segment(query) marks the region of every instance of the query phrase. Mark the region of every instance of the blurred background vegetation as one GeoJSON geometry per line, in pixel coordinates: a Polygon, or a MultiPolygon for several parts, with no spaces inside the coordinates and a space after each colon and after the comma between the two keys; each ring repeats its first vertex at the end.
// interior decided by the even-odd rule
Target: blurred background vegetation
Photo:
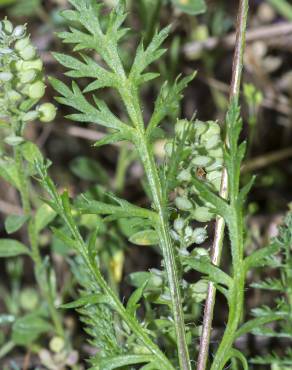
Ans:
{"type": "MultiPolygon", "coordinates": [[[[248,155],[243,170],[243,182],[247,181],[253,172],[258,176],[248,202],[248,248],[252,250],[264,245],[273,236],[292,199],[292,5],[289,0],[256,0],[251,2],[251,8],[245,57],[244,83],[241,98],[245,126],[244,135],[249,141],[248,155]]],[[[223,121],[227,107],[234,41],[234,26],[238,2],[226,0],[187,1],[177,0],[127,0],[130,15],[127,21],[137,42],[142,34],[146,45],[157,28],[172,23],[172,32],[167,41],[168,51],[155,67],[161,75],[160,80],[174,81],[179,74],[186,75],[197,69],[197,76],[186,91],[182,106],[176,117],[165,122],[166,131],[172,132],[177,116],[190,118],[195,114],[200,120],[216,120],[223,121]]],[[[143,188],[143,171],[126,145],[107,146],[97,150],[92,148],[92,144],[104,134],[94,126],[72,123],[64,118],[70,111],[60,105],[56,121],[49,124],[30,124],[25,135],[40,146],[45,155],[54,163],[51,173],[60,188],[68,188],[72,196],[87,190],[93,198],[100,199],[104,187],[108,188],[136,204],[147,206],[143,188]]],[[[34,279],[30,261],[23,259],[0,260],[0,369],[61,369],[65,368],[80,369],[85,368],[84,360],[91,352],[91,347],[86,341],[74,312],[65,313],[65,326],[71,334],[73,348],[64,354],[60,349],[61,344],[48,337],[41,338],[42,331],[36,335],[41,339],[31,347],[17,346],[10,338],[9,320],[14,316],[35,311],[41,304],[39,294],[35,289],[34,279]]],[[[62,68],[53,58],[51,51],[68,51],[55,34],[65,28],[64,20],[58,12],[69,7],[67,0],[0,0],[1,20],[6,16],[16,24],[27,23],[28,29],[44,63],[47,75],[65,79],[62,68]]],[[[123,278],[133,272],[159,266],[157,255],[150,249],[131,245],[126,238],[130,235],[128,223],[118,222],[111,225],[100,241],[100,254],[106,268],[105,273],[115,289],[120,290],[122,296],[128,296],[130,291],[123,278]]],[[[74,262],[63,243],[46,231],[41,235],[44,252],[51,255],[55,269],[60,303],[76,297],[76,282],[68,266],[74,262]]],[[[18,198],[14,189],[1,180],[0,185],[0,234],[5,237],[4,216],[20,213],[18,198]]],[[[266,348],[281,349],[283,342],[271,343],[266,339],[249,336],[238,343],[253,356],[260,354],[264,340],[266,348]]],[[[150,114],[160,81],[155,80],[143,92],[144,112],[146,119],[150,114]]],[[[265,292],[255,294],[251,288],[247,293],[247,304],[249,308],[256,307],[259,301],[269,304],[273,299],[273,294],[265,292]]],[[[215,324],[218,335],[222,332],[226,316],[224,310],[218,306],[215,324]]],[[[98,219],[90,217],[81,217],[79,221],[86,231],[92,229],[98,219]]],[[[113,95],[107,92],[105,99],[118,115],[121,111],[113,95]]],[[[164,138],[158,138],[156,144],[157,156],[163,160],[164,138]]],[[[46,101],[53,101],[54,93],[51,87],[46,89],[46,101]]],[[[134,50],[136,46],[131,39],[125,42],[125,50],[134,50]]],[[[116,0],[103,0],[111,7],[116,0]]],[[[124,54],[125,63],[131,63],[127,59],[129,54],[124,54]]],[[[19,230],[19,238],[26,238],[19,230]]],[[[284,341],[284,346],[289,346],[289,342],[284,341]]],[[[199,305],[198,314],[199,319],[201,310],[199,305]]]]}

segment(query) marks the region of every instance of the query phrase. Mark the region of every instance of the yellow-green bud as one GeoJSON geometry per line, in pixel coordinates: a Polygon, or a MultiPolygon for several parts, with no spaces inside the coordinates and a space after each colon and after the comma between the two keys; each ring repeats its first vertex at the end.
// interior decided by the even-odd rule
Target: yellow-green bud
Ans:
{"type": "Polygon", "coordinates": [[[45,92],[45,85],[42,81],[38,81],[34,83],[29,87],[28,93],[29,97],[33,99],[39,99],[43,97],[45,92]]]}
{"type": "Polygon", "coordinates": [[[59,353],[62,351],[65,345],[64,339],[56,336],[52,338],[49,344],[49,346],[52,351],[52,352],[59,353]]]}
{"type": "Polygon", "coordinates": [[[53,121],[56,116],[56,112],[57,110],[55,106],[51,103],[45,103],[39,106],[38,110],[40,114],[40,121],[45,122],[49,122],[53,121]]]}
{"type": "Polygon", "coordinates": [[[29,311],[31,311],[35,309],[38,303],[39,299],[38,295],[35,290],[34,290],[30,288],[27,288],[23,290],[20,295],[20,304],[23,309],[29,311]]]}

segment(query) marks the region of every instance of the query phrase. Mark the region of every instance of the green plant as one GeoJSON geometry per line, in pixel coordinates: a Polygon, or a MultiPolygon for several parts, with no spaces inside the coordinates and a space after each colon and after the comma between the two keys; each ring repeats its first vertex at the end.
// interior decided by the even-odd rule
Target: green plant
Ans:
{"type": "MultiPolygon", "coordinates": [[[[251,182],[240,191],[239,187],[240,165],[244,155],[245,144],[238,145],[238,140],[241,129],[237,100],[232,99],[226,121],[227,139],[228,144],[224,149],[225,165],[229,174],[228,179],[229,194],[228,202],[216,195],[220,187],[223,154],[219,126],[214,123],[205,124],[197,122],[178,121],[176,125],[177,137],[167,150],[169,161],[158,172],[153,151],[152,142],[159,125],[165,116],[176,107],[182,89],[192,78],[186,78],[177,82],[173,87],[163,86],[156,102],[153,114],[146,128],[143,117],[139,95],[140,85],[158,76],[154,73],[144,72],[148,66],[162,55],[161,44],[167,36],[168,29],[163,30],[155,35],[146,49],[140,44],[130,71],[126,73],[119,55],[119,42],[126,32],[122,25],[125,18],[124,8],[122,3],[109,14],[106,27],[102,27],[99,19],[100,5],[86,1],[70,1],[76,10],[63,11],[63,16],[70,21],[75,21],[82,25],[84,30],[74,28],[60,34],[64,42],[76,44],[74,49],[80,51],[92,48],[101,56],[107,68],[82,53],[82,60],[61,54],[55,54],[56,59],[68,69],[67,75],[74,78],[88,77],[94,79],[82,92],[74,81],[71,89],[61,82],[52,78],[51,83],[61,96],[57,100],[61,103],[69,106],[80,112],[72,114],[67,118],[83,122],[94,122],[113,131],[104,139],[95,144],[99,146],[121,140],[128,140],[133,144],[143,165],[148,183],[148,191],[152,204],[152,210],[141,209],[111,195],[116,205],[90,201],[85,198],[77,203],[78,210],[83,213],[107,215],[106,220],[112,220],[120,217],[145,219],[144,223],[148,228],[131,237],[131,241],[140,244],[159,244],[163,259],[164,272],[177,341],[179,365],[181,369],[191,369],[183,310],[182,287],[183,272],[193,268],[207,275],[225,296],[229,306],[229,318],[226,330],[212,365],[212,369],[222,369],[231,358],[236,357],[246,366],[246,361],[243,355],[233,348],[234,338],[250,330],[250,325],[263,324],[262,320],[244,324],[239,330],[243,306],[245,278],[248,269],[260,263],[263,257],[274,249],[269,247],[244,259],[244,234],[243,207],[245,198],[251,186],[251,182]],[[205,235],[203,231],[199,231],[200,236],[196,239],[197,231],[186,225],[190,220],[208,221],[212,217],[212,213],[223,217],[229,229],[232,255],[232,277],[213,265],[195,249],[193,253],[188,252],[187,247],[195,241],[203,242],[205,235]],[[94,104],[90,103],[84,94],[109,86],[117,90],[126,108],[128,119],[123,121],[114,115],[105,103],[93,95],[94,104]],[[179,194],[176,198],[177,214],[184,213],[176,219],[173,233],[170,229],[170,220],[173,216],[169,209],[169,193],[176,188],[179,194]],[[206,181],[200,181],[195,174],[202,166],[207,170],[206,181]],[[190,161],[193,166],[182,169],[177,179],[175,175],[178,167],[190,161]],[[171,237],[180,242],[180,248],[176,247],[171,237]],[[193,198],[197,198],[197,203],[193,202],[193,198]],[[185,144],[190,141],[190,148],[185,144]]],[[[110,289],[93,263],[87,247],[74,223],[68,195],[59,196],[43,167],[41,171],[42,180],[51,196],[51,206],[63,217],[71,231],[71,244],[82,255],[84,260],[93,271],[99,289],[114,302],[113,308],[152,353],[154,363],[158,358],[166,368],[172,366],[129,313],[110,289]]],[[[146,286],[141,285],[133,295],[140,298],[146,286]]],[[[265,323],[275,319],[274,315],[265,319],[265,323]]],[[[243,51],[241,44],[240,56],[243,51]]]]}
{"type": "MultiPolygon", "coordinates": [[[[35,50],[21,27],[17,33],[8,20],[2,21],[1,99],[6,150],[11,156],[3,155],[2,176],[19,190],[25,215],[9,217],[6,221],[6,232],[15,232],[28,221],[28,234],[31,250],[16,240],[0,239],[0,255],[6,258],[28,253],[34,261],[35,274],[59,338],[50,345],[58,350],[63,344],[64,332],[55,303],[57,293],[51,268],[41,256],[39,248],[39,233],[58,215],[59,224],[52,226],[53,235],[73,253],[68,259],[74,276],[81,288],[79,295],[74,301],[61,305],[60,309],[76,309],[97,352],[89,359],[92,369],[109,370],[117,368],[132,369],[137,366],[144,370],[190,370],[199,353],[199,369],[206,370],[209,353],[209,343],[216,289],[225,298],[228,308],[228,322],[210,365],[211,370],[221,370],[231,362],[234,366],[238,362],[244,369],[248,369],[248,359],[235,345],[237,338],[256,329],[265,333],[265,325],[282,318],[279,311],[267,309],[254,311],[261,314],[250,320],[245,320],[243,316],[246,275],[252,269],[267,264],[267,257],[276,254],[280,246],[276,242],[245,256],[245,201],[253,182],[253,178],[242,188],[240,182],[240,170],[246,147],[246,142],[239,143],[242,126],[239,104],[239,94],[246,27],[248,0],[241,0],[230,102],[223,128],[218,122],[180,119],[175,122],[174,131],[166,140],[164,161],[160,163],[155,156],[154,143],[157,138],[165,138],[164,122],[178,116],[178,110],[183,91],[196,75],[176,79],[173,84],[163,83],[148,121],[144,118],[141,91],[144,84],[158,77],[150,68],[166,51],[161,47],[169,32],[169,27],[153,34],[150,29],[146,47],[140,42],[131,65],[124,62],[123,41],[128,29],[124,27],[126,16],[125,2],[121,1],[108,13],[104,13],[102,5],[93,0],[69,0],[73,8],[62,12],[63,17],[71,24],[69,30],[58,34],[65,44],[73,44],[77,57],[54,52],[55,59],[67,69],[65,75],[73,79],[81,79],[79,85],[74,80],[71,86],[54,78],[50,82],[59,95],[55,100],[75,111],[66,117],[79,122],[96,124],[104,128],[106,137],[95,143],[96,147],[126,141],[132,144],[131,149],[122,147],[114,190],[121,192],[129,150],[133,151],[131,158],[138,158],[143,166],[145,175],[143,184],[150,206],[146,208],[135,205],[100,187],[71,199],[67,190],[60,193],[48,173],[51,163],[42,156],[35,145],[26,141],[23,134],[26,122],[38,118],[44,122],[54,119],[55,109],[49,102],[37,107],[45,88],[39,59],[35,60],[35,50]],[[108,253],[100,253],[99,244],[108,233],[109,223],[118,228],[109,238],[114,237],[117,242],[121,230],[132,244],[152,247],[161,257],[161,267],[128,275],[128,282],[135,288],[124,304],[120,298],[117,284],[121,278],[123,255],[118,248],[112,256],[108,253]],[[49,196],[33,214],[29,191],[32,177],[36,178],[49,196]],[[106,102],[98,97],[99,89],[112,89],[117,93],[123,113],[117,116],[106,102]],[[225,272],[220,266],[225,223],[228,230],[231,259],[230,268],[225,272]],[[202,245],[208,238],[208,222],[216,218],[214,249],[211,256],[202,245]],[[196,325],[201,312],[199,304],[207,298],[202,337],[199,352],[195,340],[201,333],[196,325]],[[194,270],[202,274],[195,284],[186,275],[194,270]]],[[[14,324],[17,329],[24,327],[33,334],[32,340],[51,328],[43,318],[28,315],[14,324]]],[[[86,180],[95,181],[94,170],[102,172],[97,164],[84,158],[78,158],[71,166],[75,174],[86,180]]]]}
{"type": "MultiPolygon", "coordinates": [[[[40,248],[40,236],[42,231],[56,215],[51,208],[42,203],[38,202],[36,209],[32,208],[33,199],[32,194],[31,178],[35,174],[34,162],[38,157],[41,161],[42,155],[36,145],[25,139],[24,132],[26,124],[37,119],[44,122],[52,121],[56,114],[56,109],[53,104],[49,103],[38,104],[45,92],[45,86],[42,62],[38,57],[35,49],[26,33],[25,25],[14,27],[10,21],[6,19],[0,23],[0,83],[1,136],[3,134],[3,142],[1,147],[0,168],[0,175],[18,191],[21,199],[22,209],[21,214],[13,214],[8,216],[5,221],[5,229],[8,234],[13,234],[26,225],[29,247],[15,239],[0,239],[0,257],[5,258],[27,255],[33,260],[35,276],[41,293],[46,303],[46,311],[50,314],[54,327],[55,334],[63,338],[64,334],[63,325],[59,314],[55,306],[56,290],[54,272],[48,264],[48,260],[41,257],[40,248]]],[[[52,329],[49,323],[44,320],[43,314],[40,310],[22,317],[13,317],[12,340],[14,344],[29,345],[42,333],[52,329]],[[33,320],[36,326],[30,325],[33,320]]],[[[18,297],[20,306],[32,298],[18,297]]],[[[20,314],[18,308],[16,313],[20,314]]]]}
{"type": "MultiPolygon", "coordinates": [[[[292,234],[292,217],[291,210],[287,215],[282,225],[278,231],[278,236],[272,240],[277,249],[278,253],[277,255],[267,257],[266,265],[278,273],[278,278],[267,278],[266,280],[257,282],[252,284],[252,287],[266,291],[275,292],[278,296],[275,300],[276,306],[272,309],[265,306],[254,310],[254,315],[257,317],[264,317],[267,315],[275,314],[279,315],[282,319],[279,323],[277,330],[270,328],[260,328],[252,330],[256,336],[257,335],[273,338],[286,338],[291,340],[292,333],[291,312],[291,256],[292,234]]],[[[282,355],[279,355],[275,352],[259,356],[251,360],[252,364],[265,365],[271,365],[273,369],[289,367],[292,363],[292,355],[290,350],[288,349],[286,353],[282,355]]]]}

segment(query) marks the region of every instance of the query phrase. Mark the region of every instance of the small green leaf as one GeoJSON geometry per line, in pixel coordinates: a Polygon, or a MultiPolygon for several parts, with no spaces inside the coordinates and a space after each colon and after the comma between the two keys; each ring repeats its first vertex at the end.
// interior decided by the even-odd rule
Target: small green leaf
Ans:
{"type": "Polygon", "coordinates": [[[183,264],[184,264],[198,271],[207,275],[211,281],[212,281],[218,284],[222,284],[225,285],[230,288],[232,285],[233,281],[231,277],[216,266],[212,264],[209,262],[205,261],[205,259],[200,259],[192,257],[184,257],[182,260],[183,264]]]}
{"type": "Polygon", "coordinates": [[[23,157],[30,163],[33,164],[37,161],[41,162],[43,161],[43,157],[42,154],[37,146],[33,143],[29,141],[27,141],[20,146],[23,157]]]}
{"type": "Polygon", "coordinates": [[[127,303],[126,309],[131,316],[135,316],[136,311],[139,307],[138,301],[139,302],[143,295],[144,290],[148,283],[148,280],[146,280],[142,285],[142,286],[135,290],[130,297],[127,303]]]}
{"type": "Polygon", "coordinates": [[[10,239],[0,239],[0,258],[3,257],[1,258],[13,257],[26,254],[30,254],[29,250],[25,245],[21,243],[16,240],[10,239]]]}
{"type": "Polygon", "coordinates": [[[40,233],[39,232],[41,231],[49,224],[53,221],[57,214],[56,213],[47,203],[43,203],[38,209],[36,212],[35,217],[35,224],[36,232],[40,233]]]}
{"type": "Polygon", "coordinates": [[[206,4],[204,0],[172,0],[173,4],[179,9],[184,12],[191,15],[196,15],[204,13],[207,9],[206,4]]]}
{"type": "Polygon", "coordinates": [[[59,229],[53,228],[52,228],[54,235],[63,243],[69,248],[71,248],[74,250],[78,251],[78,245],[76,241],[68,236],[66,233],[59,229]]]}
{"type": "Polygon", "coordinates": [[[247,360],[243,354],[238,350],[233,348],[231,348],[227,356],[226,355],[226,360],[225,364],[227,363],[229,359],[233,358],[237,358],[240,362],[242,364],[243,370],[247,370],[249,369],[247,360]]]}
{"type": "Polygon", "coordinates": [[[11,234],[19,230],[24,224],[28,219],[29,217],[25,215],[10,215],[6,218],[5,223],[5,228],[7,233],[10,234],[11,234]]]}
{"type": "Polygon", "coordinates": [[[278,251],[280,247],[277,243],[272,243],[272,244],[264,248],[262,248],[252,253],[252,254],[245,258],[244,262],[244,266],[246,270],[247,271],[252,268],[263,266],[268,263],[267,262],[267,258],[273,255],[278,251]]]}
{"type": "Polygon", "coordinates": [[[141,287],[147,282],[145,289],[150,290],[156,289],[161,287],[163,283],[163,281],[162,277],[153,274],[149,272],[143,272],[145,271],[141,272],[135,272],[130,274],[128,278],[130,284],[133,286],[138,288],[141,287]]]}
{"type": "Polygon", "coordinates": [[[97,370],[111,370],[125,366],[129,365],[133,365],[143,363],[147,363],[152,361],[156,358],[152,355],[122,355],[120,356],[103,359],[101,359],[99,364],[98,365],[97,370]]]}
{"type": "Polygon", "coordinates": [[[27,346],[36,340],[41,334],[46,333],[52,330],[52,326],[45,320],[36,314],[30,314],[16,320],[12,327],[12,339],[15,344],[27,346]]]}
{"type": "Polygon", "coordinates": [[[20,184],[17,166],[13,160],[9,158],[1,159],[0,157],[0,177],[1,177],[10,184],[18,189],[20,188],[20,184]]]}
{"type": "Polygon", "coordinates": [[[248,321],[241,326],[237,331],[235,334],[235,339],[239,338],[240,337],[245,334],[252,332],[255,328],[258,328],[266,324],[279,320],[283,319],[280,314],[275,313],[271,313],[271,314],[261,317],[256,318],[248,321]]]}
{"type": "Polygon", "coordinates": [[[136,233],[129,238],[129,241],[134,244],[142,246],[156,245],[159,243],[159,239],[158,235],[156,231],[152,229],[150,229],[148,230],[140,231],[136,233]]]}
{"type": "Polygon", "coordinates": [[[61,305],[60,308],[65,309],[69,309],[82,307],[87,305],[100,304],[110,304],[110,298],[106,296],[103,294],[93,294],[91,295],[85,296],[72,302],[65,304],[61,305]]]}

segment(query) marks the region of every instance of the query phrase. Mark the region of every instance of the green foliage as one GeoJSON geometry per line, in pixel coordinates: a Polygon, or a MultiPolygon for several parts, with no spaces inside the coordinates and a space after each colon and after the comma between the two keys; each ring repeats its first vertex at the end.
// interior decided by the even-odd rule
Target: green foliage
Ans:
{"type": "MultiPolygon", "coordinates": [[[[258,318],[269,315],[277,315],[280,319],[277,329],[274,329],[262,327],[253,327],[253,333],[259,335],[273,338],[292,338],[291,305],[291,268],[292,222],[292,213],[290,211],[285,218],[282,226],[279,227],[278,236],[273,241],[274,246],[277,248],[278,255],[277,256],[278,260],[276,265],[270,254],[266,256],[266,266],[277,270],[278,274],[278,278],[267,278],[266,280],[258,282],[252,284],[252,287],[259,289],[270,291],[276,291],[277,293],[276,306],[271,310],[267,310],[266,306],[260,309],[254,310],[254,315],[258,318]]],[[[251,360],[252,363],[257,364],[266,364],[282,366],[289,366],[292,362],[292,354],[289,349],[285,355],[279,355],[275,353],[259,356],[251,360]]]]}
{"type": "Polygon", "coordinates": [[[28,254],[30,253],[28,248],[23,244],[16,240],[10,239],[0,239],[0,257],[14,257],[19,255],[28,254]]]}
{"type": "Polygon", "coordinates": [[[11,297],[7,293],[5,303],[8,313],[12,313],[16,316],[11,329],[11,337],[7,351],[11,350],[16,345],[30,347],[42,334],[51,332],[62,337],[64,336],[63,325],[54,304],[57,295],[55,277],[52,268],[48,266],[48,259],[42,259],[40,251],[40,233],[54,218],[56,214],[41,205],[34,210],[31,194],[31,180],[35,173],[35,161],[43,162],[43,157],[37,146],[24,138],[24,131],[28,122],[38,119],[43,122],[48,122],[54,119],[56,114],[56,109],[52,103],[38,104],[45,93],[45,82],[42,63],[26,32],[26,27],[21,25],[15,27],[6,18],[0,22],[0,97],[1,135],[4,139],[0,159],[0,176],[17,190],[20,196],[22,211],[20,215],[9,215],[5,220],[5,227],[7,234],[17,233],[21,228],[26,235],[26,245],[15,239],[0,239],[0,257],[10,259],[24,255],[29,256],[33,263],[35,276],[39,290],[45,303],[43,311],[39,313],[23,315],[38,306],[38,293],[24,290],[19,294],[21,282],[21,269],[15,268],[13,260],[7,260],[7,266],[12,266],[12,290],[11,297]],[[50,317],[48,321],[43,317],[50,317]]]}
{"type": "MultiPolygon", "coordinates": [[[[140,42],[132,58],[128,55],[127,62],[120,56],[124,54],[123,42],[130,34],[125,26],[126,12],[125,2],[121,1],[108,13],[104,12],[102,3],[94,0],[68,0],[72,7],[61,13],[71,27],[58,34],[64,43],[73,45],[74,56],[54,52],[55,59],[66,68],[65,74],[73,80],[70,86],[52,77],[50,82],[58,94],[57,101],[72,110],[67,118],[78,122],[93,123],[103,128],[107,136],[96,143],[95,147],[127,140],[132,145],[120,153],[139,160],[144,169],[148,206],[140,207],[110,192],[109,179],[102,167],[92,159],[78,156],[70,165],[73,174],[86,181],[101,183],[107,190],[98,186],[72,200],[67,190],[59,193],[48,173],[50,164],[35,145],[24,138],[26,123],[38,119],[46,123],[54,119],[57,109],[50,103],[38,104],[45,91],[42,64],[22,25],[15,27],[6,19],[0,23],[0,101],[4,130],[4,151],[0,159],[0,175],[20,192],[23,214],[7,216],[4,227],[9,235],[25,227],[28,247],[14,239],[0,239],[0,257],[9,258],[27,254],[32,260],[40,293],[27,290],[16,302],[6,297],[7,315],[0,317],[0,325],[12,325],[11,345],[31,346],[44,334],[53,334],[63,344],[66,339],[61,318],[64,310],[75,309],[96,353],[89,360],[92,369],[109,370],[116,368],[154,370],[191,370],[197,349],[194,343],[199,334],[198,319],[201,310],[199,305],[207,296],[208,283],[212,282],[226,300],[229,312],[226,327],[211,364],[211,370],[221,370],[230,363],[238,362],[245,370],[249,366],[244,354],[234,347],[236,339],[250,332],[266,336],[291,337],[291,284],[290,259],[292,219],[289,215],[278,239],[266,247],[245,256],[245,238],[244,205],[254,179],[241,188],[240,172],[246,149],[246,142],[240,143],[242,121],[237,99],[232,100],[225,121],[226,138],[222,137],[221,126],[218,122],[180,119],[178,113],[183,91],[195,76],[179,77],[173,83],[163,82],[154,103],[153,112],[146,122],[141,95],[143,85],[159,77],[152,65],[161,59],[166,50],[162,46],[170,31],[170,27],[154,32],[150,25],[144,42],[140,42]],[[253,310],[254,318],[244,322],[243,314],[246,276],[252,268],[276,264],[270,257],[281,252],[280,277],[252,284],[254,288],[281,292],[276,308],[262,307],[253,310]],[[79,290],[73,301],[56,306],[59,296],[56,277],[49,258],[43,258],[40,250],[42,234],[53,221],[53,249],[57,240],[70,266],[79,290]],[[121,281],[126,240],[137,246],[152,248],[161,258],[158,268],[133,272],[125,279],[135,289],[126,297],[120,299],[118,285],[121,281]],[[212,262],[204,244],[208,238],[208,222],[221,216],[227,225],[231,259],[230,268],[224,271],[212,262]],[[102,98],[104,89],[114,89],[124,112],[117,114],[102,98]],[[160,162],[155,158],[154,145],[156,138],[167,136],[164,161],[160,162]],[[31,182],[37,179],[48,197],[39,201],[32,200],[31,182]],[[222,179],[225,170],[228,175],[228,197],[221,197],[222,179]],[[174,122],[174,133],[169,134],[162,125],[166,122],[174,122]],[[201,274],[197,282],[190,281],[188,274],[195,271],[201,274]],[[279,333],[265,325],[278,321],[279,333]]],[[[199,14],[205,11],[205,1],[177,1],[172,3],[187,14],[199,14]]],[[[254,363],[285,364],[290,360],[290,352],[278,361],[278,355],[254,359],[254,363]]],[[[258,106],[260,97],[249,85],[244,91],[251,105],[258,106]]],[[[21,267],[11,266],[11,273],[20,281],[21,267]]]]}

